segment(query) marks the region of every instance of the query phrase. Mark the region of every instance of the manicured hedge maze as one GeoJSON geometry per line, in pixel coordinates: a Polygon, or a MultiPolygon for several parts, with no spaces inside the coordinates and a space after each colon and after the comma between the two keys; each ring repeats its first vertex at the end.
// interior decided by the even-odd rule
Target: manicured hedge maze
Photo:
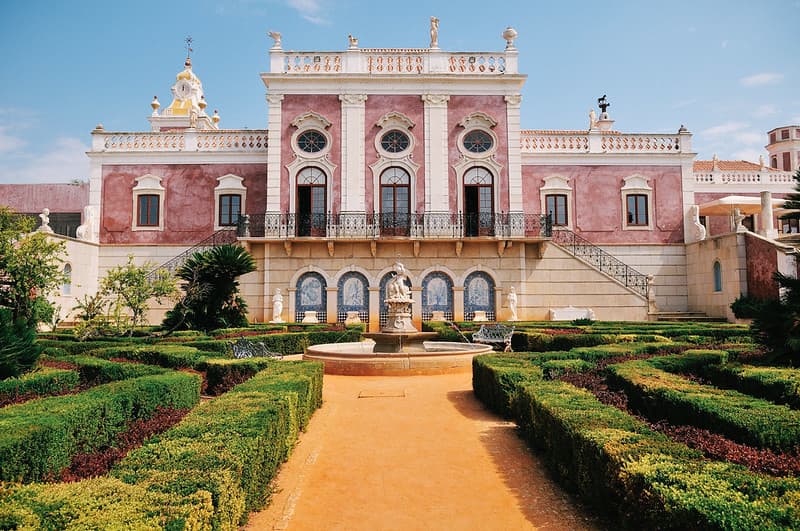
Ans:
{"type": "MultiPolygon", "coordinates": [[[[752,380],[769,381],[769,396],[792,397],[792,379],[798,375],[793,370],[743,367],[728,362],[729,354],[753,351],[739,328],[728,326],[664,326],[657,324],[634,324],[630,330],[614,324],[595,324],[591,327],[622,336],[633,333],[637,342],[572,348],[561,352],[499,354],[476,357],[473,363],[473,385],[476,395],[494,411],[516,420],[530,446],[540,453],[561,483],[612,517],[619,527],[634,529],[800,529],[800,478],[762,475],[739,465],[707,458],[699,451],[673,440],[623,410],[600,402],[593,393],[556,379],[563,375],[589,370],[610,375],[607,381],[624,387],[631,404],[638,404],[656,420],[671,413],[676,421],[697,423],[753,443],[788,451],[800,442],[800,417],[790,408],[737,392],[698,383],[680,375],[698,375],[738,382],[738,389],[756,385],[752,380]],[[690,349],[690,344],[739,343],[741,347],[727,351],[690,349]],[[656,343],[639,343],[646,334],[661,336],[656,343]],[[615,356],[647,358],[614,364],[615,356]],[[681,342],[664,341],[665,337],[679,338],[681,342]]],[[[575,327],[579,335],[588,327],[575,327]]]]}

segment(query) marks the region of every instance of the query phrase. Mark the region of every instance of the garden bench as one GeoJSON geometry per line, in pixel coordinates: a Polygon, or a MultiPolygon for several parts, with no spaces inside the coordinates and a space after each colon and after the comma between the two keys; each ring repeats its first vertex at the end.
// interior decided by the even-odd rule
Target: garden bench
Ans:
{"type": "Polygon", "coordinates": [[[500,324],[494,324],[492,325],[482,325],[478,331],[473,333],[472,338],[474,342],[495,345],[503,344],[505,353],[512,350],[511,345],[511,341],[514,331],[514,326],[510,327],[500,324]]]}
{"type": "Polygon", "coordinates": [[[251,340],[244,338],[240,338],[234,342],[230,342],[230,347],[233,353],[233,358],[240,359],[255,357],[273,357],[281,359],[283,358],[283,353],[277,352],[269,351],[264,343],[260,341],[251,340]]]}

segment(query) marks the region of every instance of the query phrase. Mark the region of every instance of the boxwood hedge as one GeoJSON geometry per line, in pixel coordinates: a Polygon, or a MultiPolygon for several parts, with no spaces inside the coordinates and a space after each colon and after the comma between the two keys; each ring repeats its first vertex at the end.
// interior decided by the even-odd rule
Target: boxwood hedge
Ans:
{"type": "Polygon", "coordinates": [[[27,393],[38,395],[50,395],[77,388],[80,383],[79,373],[73,370],[44,367],[39,367],[34,371],[21,376],[0,381],[0,403],[8,403],[27,393]]]}

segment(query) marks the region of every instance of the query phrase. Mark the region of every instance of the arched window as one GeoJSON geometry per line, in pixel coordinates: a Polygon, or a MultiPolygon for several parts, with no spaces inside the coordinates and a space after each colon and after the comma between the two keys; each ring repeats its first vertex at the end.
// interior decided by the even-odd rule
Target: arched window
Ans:
{"type": "Polygon", "coordinates": [[[64,277],[62,287],[62,295],[67,296],[71,296],[72,274],[72,268],[70,264],[65,264],[63,269],[63,273],[64,277]]]}
{"type": "Polygon", "coordinates": [[[476,166],[467,170],[464,175],[464,216],[465,236],[494,236],[494,186],[492,173],[484,167],[476,166]]]}
{"type": "Polygon", "coordinates": [[[347,312],[352,311],[357,311],[362,322],[368,322],[369,318],[369,299],[368,282],[365,276],[358,272],[351,271],[341,276],[338,282],[337,305],[337,322],[343,322],[347,317],[347,312]]]}
{"type": "Polygon", "coordinates": [[[325,279],[319,273],[313,272],[308,272],[301,276],[297,281],[295,299],[295,310],[296,308],[295,320],[298,322],[302,321],[306,311],[317,311],[317,319],[321,322],[326,322],[327,318],[326,312],[327,304],[327,285],[325,279]]]}
{"type": "Polygon", "coordinates": [[[298,236],[325,236],[326,230],[327,188],[327,176],[321,169],[314,167],[306,167],[300,171],[297,177],[297,187],[296,224],[298,236]]]}
{"type": "Polygon", "coordinates": [[[437,271],[429,274],[422,280],[422,321],[430,320],[434,311],[442,311],[444,314],[444,318],[451,321],[453,317],[453,281],[447,274],[437,271]]]}
{"type": "Polygon", "coordinates": [[[381,234],[391,236],[409,236],[410,220],[410,175],[405,169],[398,167],[390,167],[381,173],[381,234]]]}
{"type": "Polygon", "coordinates": [[[719,261],[715,261],[713,266],[713,270],[714,292],[722,292],[722,272],[721,265],[719,261]]]}
{"type": "Polygon", "coordinates": [[[495,283],[491,276],[484,272],[477,271],[472,273],[466,278],[464,286],[464,314],[465,320],[472,320],[476,311],[485,311],[488,320],[495,321],[495,283]]]}

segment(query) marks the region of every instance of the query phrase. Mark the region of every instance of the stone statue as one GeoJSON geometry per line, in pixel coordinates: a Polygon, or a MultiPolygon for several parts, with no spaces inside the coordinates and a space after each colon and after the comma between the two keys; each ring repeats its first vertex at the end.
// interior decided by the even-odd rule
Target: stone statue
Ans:
{"type": "Polygon", "coordinates": [[[654,279],[654,275],[650,274],[646,276],[647,288],[648,313],[657,313],[655,286],[654,279]]]}
{"type": "Polygon", "coordinates": [[[590,130],[594,130],[596,128],[597,124],[597,116],[595,110],[592,108],[589,113],[589,128],[590,130]]]}
{"type": "Polygon", "coordinates": [[[606,115],[607,113],[607,108],[612,105],[607,101],[607,95],[604,94],[601,98],[598,98],[598,105],[601,110],[601,115],[606,115]]]}
{"type": "Polygon", "coordinates": [[[268,31],[268,36],[274,40],[274,44],[273,44],[272,48],[275,48],[280,49],[282,45],[281,41],[282,37],[281,33],[276,31],[270,31],[269,33],[268,31]]]}
{"type": "Polygon", "coordinates": [[[747,228],[742,223],[746,216],[742,214],[740,208],[735,208],[733,217],[735,226],[735,232],[747,232],[747,228]]]}
{"type": "Polygon", "coordinates": [[[358,47],[358,39],[351,34],[348,37],[349,43],[349,47],[350,49],[354,49],[358,47]]]}
{"type": "Polygon", "coordinates": [[[283,299],[280,288],[276,288],[275,293],[272,299],[273,305],[273,318],[271,323],[280,323],[284,322],[281,316],[283,309],[283,299]]]}
{"type": "Polygon", "coordinates": [[[91,241],[92,239],[93,211],[92,207],[88,205],[84,207],[83,216],[83,222],[76,230],[76,238],[80,240],[91,241]]]}
{"type": "Polygon", "coordinates": [[[430,48],[438,48],[438,36],[439,18],[432,16],[430,19],[430,48]]]}
{"type": "Polygon", "coordinates": [[[397,262],[394,266],[395,275],[388,283],[386,287],[386,296],[388,301],[411,301],[410,290],[406,283],[408,277],[405,269],[402,263],[397,262]]]}
{"type": "Polygon", "coordinates": [[[509,288],[509,292],[507,296],[507,301],[510,313],[510,317],[509,321],[518,321],[517,308],[517,303],[518,301],[516,292],[513,286],[509,288]]]}
{"type": "Polygon", "coordinates": [[[44,208],[39,215],[41,222],[41,226],[36,230],[43,232],[49,233],[53,233],[52,229],[49,225],[49,214],[50,212],[48,208],[44,208]]]}

